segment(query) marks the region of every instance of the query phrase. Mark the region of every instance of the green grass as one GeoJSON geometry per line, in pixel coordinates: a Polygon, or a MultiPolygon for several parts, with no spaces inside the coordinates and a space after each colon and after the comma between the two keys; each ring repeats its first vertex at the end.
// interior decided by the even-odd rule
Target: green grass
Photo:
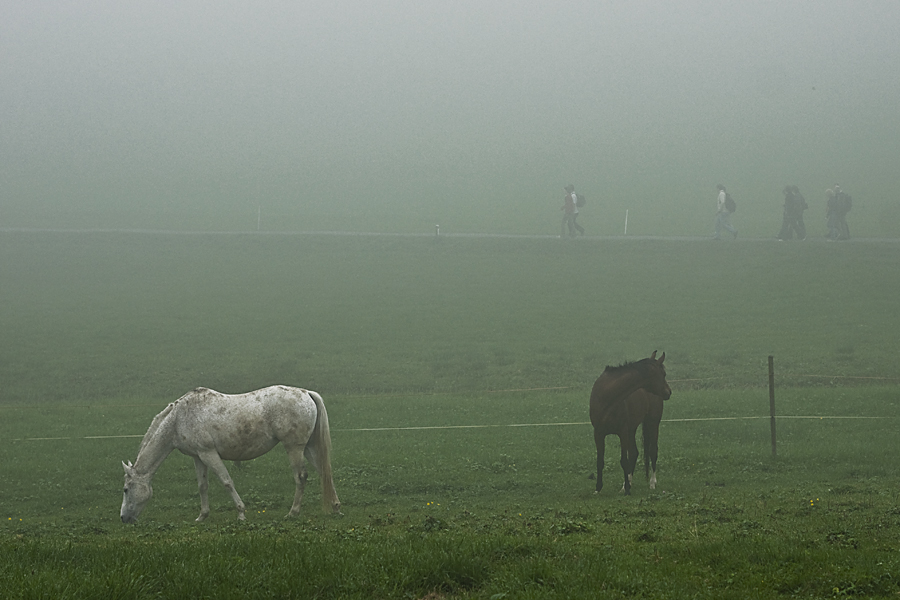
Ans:
{"type": "Polygon", "coordinates": [[[894,317],[900,244],[791,244],[625,241],[570,243],[566,240],[404,239],[291,236],[285,237],[11,233],[0,236],[0,321],[5,337],[0,349],[0,403],[92,402],[106,398],[173,399],[199,384],[226,391],[244,391],[273,383],[294,383],[329,393],[440,392],[591,384],[605,365],[648,355],[654,349],[667,351],[672,379],[701,379],[698,385],[717,388],[765,385],[765,356],[775,354],[779,376],[788,384],[828,383],[798,375],[895,376],[896,322],[894,317]]]}
{"type": "MultiPolygon", "coordinates": [[[[783,394],[785,414],[886,417],[879,420],[779,420],[779,458],[770,457],[768,420],[680,421],[700,415],[764,416],[768,397],[761,391],[684,391],[668,401],[661,436],[660,487],[650,492],[640,476],[632,498],[619,495],[620,474],[614,460],[607,460],[609,484],[601,495],[593,495],[593,450],[589,425],[386,431],[356,431],[380,426],[505,425],[522,422],[511,417],[517,409],[539,422],[577,422],[584,419],[584,395],[576,392],[522,392],[481,396],[331,398],[329,404],[335,449],[335,473],[344,508],[340,518],[321,515],[315,476],[299,520],[284,521],[293,487],[287,461],[280,449],[231,471],[248,507],[248,523],[238,523],[231,501],[217,482],[210,487],[213,515],[202,525],[192,521],[200,509],[190,459],[173,453],[154,479],[155,495],[136,527],[118,524],[120,459],[133,458],[138,439],[18,441],[2,445],[3,504],[8,513],[0,568],[5,586],[28,598],[40,592],[57,597],[422,597],[432,591],[448,597],[706,597],[832,597],[835,588],[868,597],[897,594],[900,511],[896,510],[898,471],[891,452],[900,441],[894,416],[895,387],[795,390],[783,394]],[[847,397],[856,401],[857,410],[847,410],[847,397]]],[[[20,409],[16,428],[4,419],[4,439],[42,428],[43,411],[20,409]]],[[[64,412],[72,433],[96,434],[98,410],[64,412]]],[[[123,406],[116,421],[119,432],[141,431],[148,420],[123,406]]]]}
{"type": "Polygon", "coordinates": [[[462,239],[3,233],[0,237],[0,585],[7,598],[293,597],[300,598],[651,598],[891,597],[900,592],[898,473],[896,292],[900,247],[894,244],[800,244],[462,239]],[[217,481],[210,485],[211,518],[198,525],[199,501],[191,460],[172,454],[154,478],[154,497],[134,528],[119,523],[123,460],[134,460],[140,438],[95,436],[141,435],[164,405],[198,384],[237,393],[276,382],[320,390],[329,408],[343,516],[323,516],[314,475],[299,519],[285,521],[294,483],[282,449],[230,470],[248,509],[248,522],[238,524],[232,503],[217,481]],[[588,389],[604,365],[647,356],[652,349],[665,350],[674,393],[666,405],[660,440],[659,489],[650,492],[640,473],[631,498],[619,495],[618,441],[607,439],[606,488],[593,495],[594,450],[587,415],[588,389]],[[769,353],[777,358],[778,457],[770,455],[766,363],[769,353]],[[366,431],[362,428],[476,426],[489,427],[366,431]],[[871,419],[794,419],[789,416],[878,417],[871,419]]]}

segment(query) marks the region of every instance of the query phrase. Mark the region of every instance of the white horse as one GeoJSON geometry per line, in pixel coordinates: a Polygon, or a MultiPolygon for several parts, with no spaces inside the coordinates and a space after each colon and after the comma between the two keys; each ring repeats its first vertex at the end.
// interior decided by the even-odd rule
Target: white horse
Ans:
{"type": "Polygon", "coordinates": [[[299,514],[304,487],[308,475],[304,463],[304,454],[321,477],[323,505],[326,511],[340,512],[340,505],[334,485],[330,461],[331,440],[327,414],[321,396],[313,391],[284,386],[273,386],[240,395],[228,395],[204,388],[197,388],[170,404],[154,418],[142,441],[135,463],[123,463],[125,474],[124,496],[120,516],[124,523],[134,523],[152,495],[151,478],[174,448],[193,458],[200,492],[201,511],[197,521],[203,521],[209,514],[207,473],[210,468],[216,473],[233,499],[240,520],[245,520],[245,507],[222,460],[245,461],[261,456],[281,442],[286,449],[294,474],[296,485],[295,497],[288,518],[299,514]]]}

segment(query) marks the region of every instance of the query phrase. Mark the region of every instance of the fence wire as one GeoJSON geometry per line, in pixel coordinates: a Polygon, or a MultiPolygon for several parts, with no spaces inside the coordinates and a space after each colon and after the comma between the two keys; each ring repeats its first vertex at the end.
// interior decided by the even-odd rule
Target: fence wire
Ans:
{"type": "MultiPolygon", "coordinates": [[[[332,428],[336,432],[371,432],[484,429],[513,428],[589,426],[589,421],[578,422],[521,423],[478,425],[449,425],[359,428],[332,428]]],[[[334,393],[331,397],[346,399],[421,397],[467,394],[478,395],[548,391],[558,391],[576,389],[582,386],[553,386],[549,387],[515,388],[469,392],[459,392],[449,391],[425,393],[343,395],[334,393]]],[[[44,409],[61,408],[102,409],[159,407],[160,403],[142,403],[136,404],[91,405],[40,404],[36,405],[0,405],[0,409],[44,409]]],[[[7,441],[16,442],[83,440],[103,440],[141,438],[146,434],[123,434],[121,435],[107,435],[11,438],[7,441]]],[[[836,416],[828,415],[776,415],[776,420],[891,420],[897,417],[836,416]]],[[[663,419],[663,423],[679,423],[754,420],[771,419],[771,416],[730,416],[726,417],[710,417],[663,419]]],[[[798,374],[790,377],[803,378],[849,379],[893,382],[900,382],[900,377],[798,374]]],[[[677,379],[669,380],[669,384],[714,380],[722,377],[677,379]]]]}

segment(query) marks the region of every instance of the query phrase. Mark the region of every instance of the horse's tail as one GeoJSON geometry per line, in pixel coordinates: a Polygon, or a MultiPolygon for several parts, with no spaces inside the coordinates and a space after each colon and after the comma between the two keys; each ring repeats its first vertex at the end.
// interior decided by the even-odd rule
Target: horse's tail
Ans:
{"type": "Polygon", "coordinates": [[[340,503],[335,489],[332,470],[330,462],[331,446],[330,428],[326,409],[322,398],[317,392],[309,390],[309,394],[315,403],[317,411],[316,424],[306,447],[313,452],[310,457],[314,462],[314,466],[319,473],[322,484],[322,495],[323,507],[326,512],[340,512],[340,503]]]}

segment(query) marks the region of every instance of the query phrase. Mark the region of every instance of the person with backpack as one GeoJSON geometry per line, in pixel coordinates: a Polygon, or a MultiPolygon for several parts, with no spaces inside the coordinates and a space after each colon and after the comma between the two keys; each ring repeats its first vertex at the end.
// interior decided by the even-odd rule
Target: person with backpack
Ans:
{"type": "Polygon", "coordinates": [[[722,184],[718,184],[717,189],[719,190],[717,204],[714,240],[721,240],[721,233],[723,229],[729,231],[735,239],[737,236],[737,231],[730,223],[730,217],[736,208],[734,201],[728,193],[722,184]]]}
{"type": "Polygon", "coordinates": [[[833,189],[826,189],[826,217],[827,233],[825,237],[829,241],[836,241],[840,236],[840,228],[838,220],[838,201],[835,193],[833,189]]]}
{"type": "Polygon", "coordinates": [[[799,240],[805,240],[806,236],[805,225],[803,222],[803,212],[808,206],[804,198],[799,192],[799,187],[789,185],[784,188],[783,192],[785,196],[783,211],[783,224],[777,237],[778,241],[791,240],[795,231],[799,240]]]}
{"type": "Polygon", "coordinates": [[[561,227],[561,233],[560,238],[564,237],[567,229],[570,237],[575,237],[577,231],[583,236],[585,231],[581,226],[577,224],[578,209],[579,203],[583,206],[584,202],[583,197],[579,197],[575,192],[575,188],[571,183],[563,187],[566,192],[564,199],[564,204],[562,208],[564,215],[561,227]]]}
{"type": "Polygon", "coordinates": [[[791,188],[796,200],[796,217],[794,226],[798,236],[801,241],[806,239],[806,231],[805,224],[803,220],[803,212],[809,208],[804,196],[800,192],[798,186],[794,185],[791,188]]]}
{"type": "Polygon", "coordinates": [[[846,218],[847,213],[851,210],[852,204],[852,198],[842,190],[838,184],[835,184],[833,188],[835,196],[835,217],[837,233],[836,240],[846,240],[850,238],[849,227],[846,218]]]}

